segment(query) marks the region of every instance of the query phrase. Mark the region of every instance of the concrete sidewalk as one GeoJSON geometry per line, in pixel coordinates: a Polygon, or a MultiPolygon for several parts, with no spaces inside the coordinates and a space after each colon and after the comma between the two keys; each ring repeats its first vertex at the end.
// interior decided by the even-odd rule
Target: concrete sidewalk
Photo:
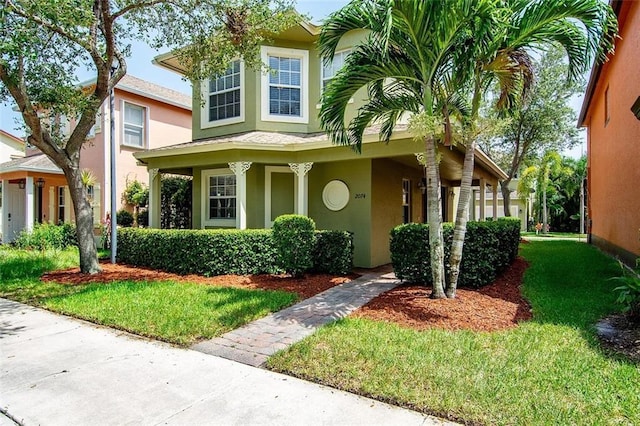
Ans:
{"type": "Polygon", "coordinates": [[[10,417],[24,424],[58,425],[189,424],[270,424],[286,425],[369,424],[433,425],[446,423],[435,418],[290,377],[201,353],[147,340],[6,300],[0,298],[0,410],[9,417],[0,416],[0,425],[11,424],[10,417]]]}

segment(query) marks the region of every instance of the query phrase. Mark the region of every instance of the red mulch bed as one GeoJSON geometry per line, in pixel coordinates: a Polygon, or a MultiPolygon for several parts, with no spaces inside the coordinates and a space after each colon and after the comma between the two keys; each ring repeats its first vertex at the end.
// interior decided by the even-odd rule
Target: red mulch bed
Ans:
{"type": "MultiPolygon", "coordinates": [[[[524,273],[529,264],[519,257],[495,282],[478,290],[459,288],[455,299],[434,300],[429,298],[430,288],[416,285],[402,285],[377,297],[355,312],[354,316],[397,323],[402,326],[420,330],[435,328],[451,330],[467,329],[477,331],[496,331],[515,327],[520,322],[531,318],[530,305],[521,295],[520,287],[524,273]]],[[[268,290],[281,290],[297,293],[301,299],[308,298],[334,286],[358,278],[357,273],[346,277],[339,277],[323,274],[310,274],[297,279],[286,275],[253,275],[249,276],[227,275],[212,277],[205,277],[197,275],[180,275],[143,268],[118,264],[102,263],[102,272],[94,275],[80,273],[78,268],[44,274],[41,280],[70,285],[93,283],[105,283],[124,280],[135,281],[170,280],[218,286],[230,286],[268,290]]],[[[387,272],[389,266],[376,269],[382,272],[387,272]]]]}
{"type": "Polygon", "coordinates": [[[348,282],[359,276],[354,274],[345,277],[322,274],[307,275],[301,278],[294,278],[287,275],[251,275],[247,276],[235,275],[226,275],[211,277],[206,277],[198,275],[181,275],[153,270],[145,268],[119,264],[101,263],[102,272],[95,274],[83,274],[79,272],[79,268],[51,272],[43,275],[41,279],[45,281],[54,282],[67,285],[76,285],[92,283],[109,283],[115,281],[153,281],[170,280],[180,282],[196,283],[205,285],[233,287],[268,290],[280,290],[298,294],[300,299],[306,299],[337,285],[348,282]]]}
{"type": "Polygon", "coordinates": [[[519,257],[506,271],[491,284],[478,290],[458,288],[455,299],[446,299],[434,300],[429,298],[432,289],[423,286],[403,285],[379,296],[355,312],[354,316],[396,323],[402,326],[420,330],[435,328],[451,330],[467,329],[477,331],[496,331],[515,327],[520,322],[531,318],[530,306],[521,294],[520,287],[524,273],[529,264],[519,257]]]}

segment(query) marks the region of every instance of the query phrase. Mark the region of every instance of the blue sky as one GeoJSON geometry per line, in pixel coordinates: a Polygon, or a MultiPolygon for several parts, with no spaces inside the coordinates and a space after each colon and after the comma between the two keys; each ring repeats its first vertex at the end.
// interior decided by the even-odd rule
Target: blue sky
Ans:
{"type": "MultiPolygon", "coordinates": [[[[173,89],[191,95],[190,83],[186,82],[177,74],[151,64],[153,58],[165,51],[155,51],[139,41],[133,41],[132,46],[132,56],[127,60],[129,74],[173,89]]],[[[348,3],[348,0],[298,0],[296,7],[298,11],[310,17],[313,22],[318,24],[330,14],[348,3]]],[[[0,108],[0,128],[21,137],[23,133],[16,124],[16,120],[20,120],[19,115],[12,110],[12,105],[2,104],[0,108]]],[[[581,155],[581,146],[565,154],[577,157],[581,155]]],[[[582,100],[581,96],[572,102],[573,107],[578,110],[581,106],[582,100]]],[[[88,72],[80,76],[81,81],[93,77],[88,72]]]]}

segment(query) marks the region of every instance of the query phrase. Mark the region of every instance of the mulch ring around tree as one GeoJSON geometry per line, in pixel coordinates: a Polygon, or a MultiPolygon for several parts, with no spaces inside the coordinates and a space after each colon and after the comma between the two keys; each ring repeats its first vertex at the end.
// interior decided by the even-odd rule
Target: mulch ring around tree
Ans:
{"type": "Polygon", "coordinates": [[[296,293],[301,300],[311,297],[337,285],[348,282],[359,276],[355,274],[344,276],[337,276],[326,274],[309,274],[300,278],[295,278],[288,275],[224,275],[212,277],[206,277],[198,275],[181,275],[144,268],[120,264],[101,263],[102,272],[95,274],[86,274],[80,273],[79,268],[75,268],[47,273],[42,276],[41,280],[47,282],[54,282],[66,285],[82,285],[92,283],[109,283],[115,281],[173,281],[206,285],[268,290],[279,290],[296,293]]]}
{"type": "Polygon", "coordinates": [[[377,297],[355,312],[354,316],[395,323],[405,327],[421,330],[435,328],[450,330],[464,329],[489,332],[516,327],[519,322],[528,320],[532,317],[530,305],[522,296],[520,289],[524,273],[529,264],[520,257],[491,284],[477,290],[458,288],[455,299],[430,299],[431,288],[417,285],[402,285],[377,297]]]}

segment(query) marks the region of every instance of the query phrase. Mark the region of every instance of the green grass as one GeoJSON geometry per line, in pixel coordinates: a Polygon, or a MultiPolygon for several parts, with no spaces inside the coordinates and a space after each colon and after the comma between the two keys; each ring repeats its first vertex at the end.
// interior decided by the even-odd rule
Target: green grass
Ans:
{"type": "Polygon", "coordinates": [[[606,279],[620,273],[616,263],[587,244],[568,241],[544,241],[522,245],[521,253],[531,264],[525,276],[524,291],[533,306],[534,319],[508,331],[492,333],[434,330],[419,332],[380,322],[348,318],[327,327],[269,360],[269,366],[273,369],[418,410],[462,421],[492,424],[640,424],[640,370],[638,366],[604,353],[598,346],[593,325],[600,317],[617,309],[612,283],[606,279]]]}
{"type": "Polygon", "coordinates": [[[560,232],[549,232],[546,234],[541,233],[537,234],[534,232],[522,232],[520,236],[529,237],[533,237],[556,238],[565,238],[586,239],[587,235],[585,234],[574,233],[560,232]]]}
{"type": "Polygon", "coordinates": [[[77,250],[50,252],[31,252],[20,250],[0,250],[0,296],[142,335],[182,345],[188,345],[200,339],[212,338],[292,304],[298,298],[295,294],[279,291],[248,290],[228,287],[216,287],[168,281],[140,283],[121,281],[104,284],[77,285],[73,286],[42,282],[39,278],[44,271],[75,266],[78,260],[77,250]]]}

